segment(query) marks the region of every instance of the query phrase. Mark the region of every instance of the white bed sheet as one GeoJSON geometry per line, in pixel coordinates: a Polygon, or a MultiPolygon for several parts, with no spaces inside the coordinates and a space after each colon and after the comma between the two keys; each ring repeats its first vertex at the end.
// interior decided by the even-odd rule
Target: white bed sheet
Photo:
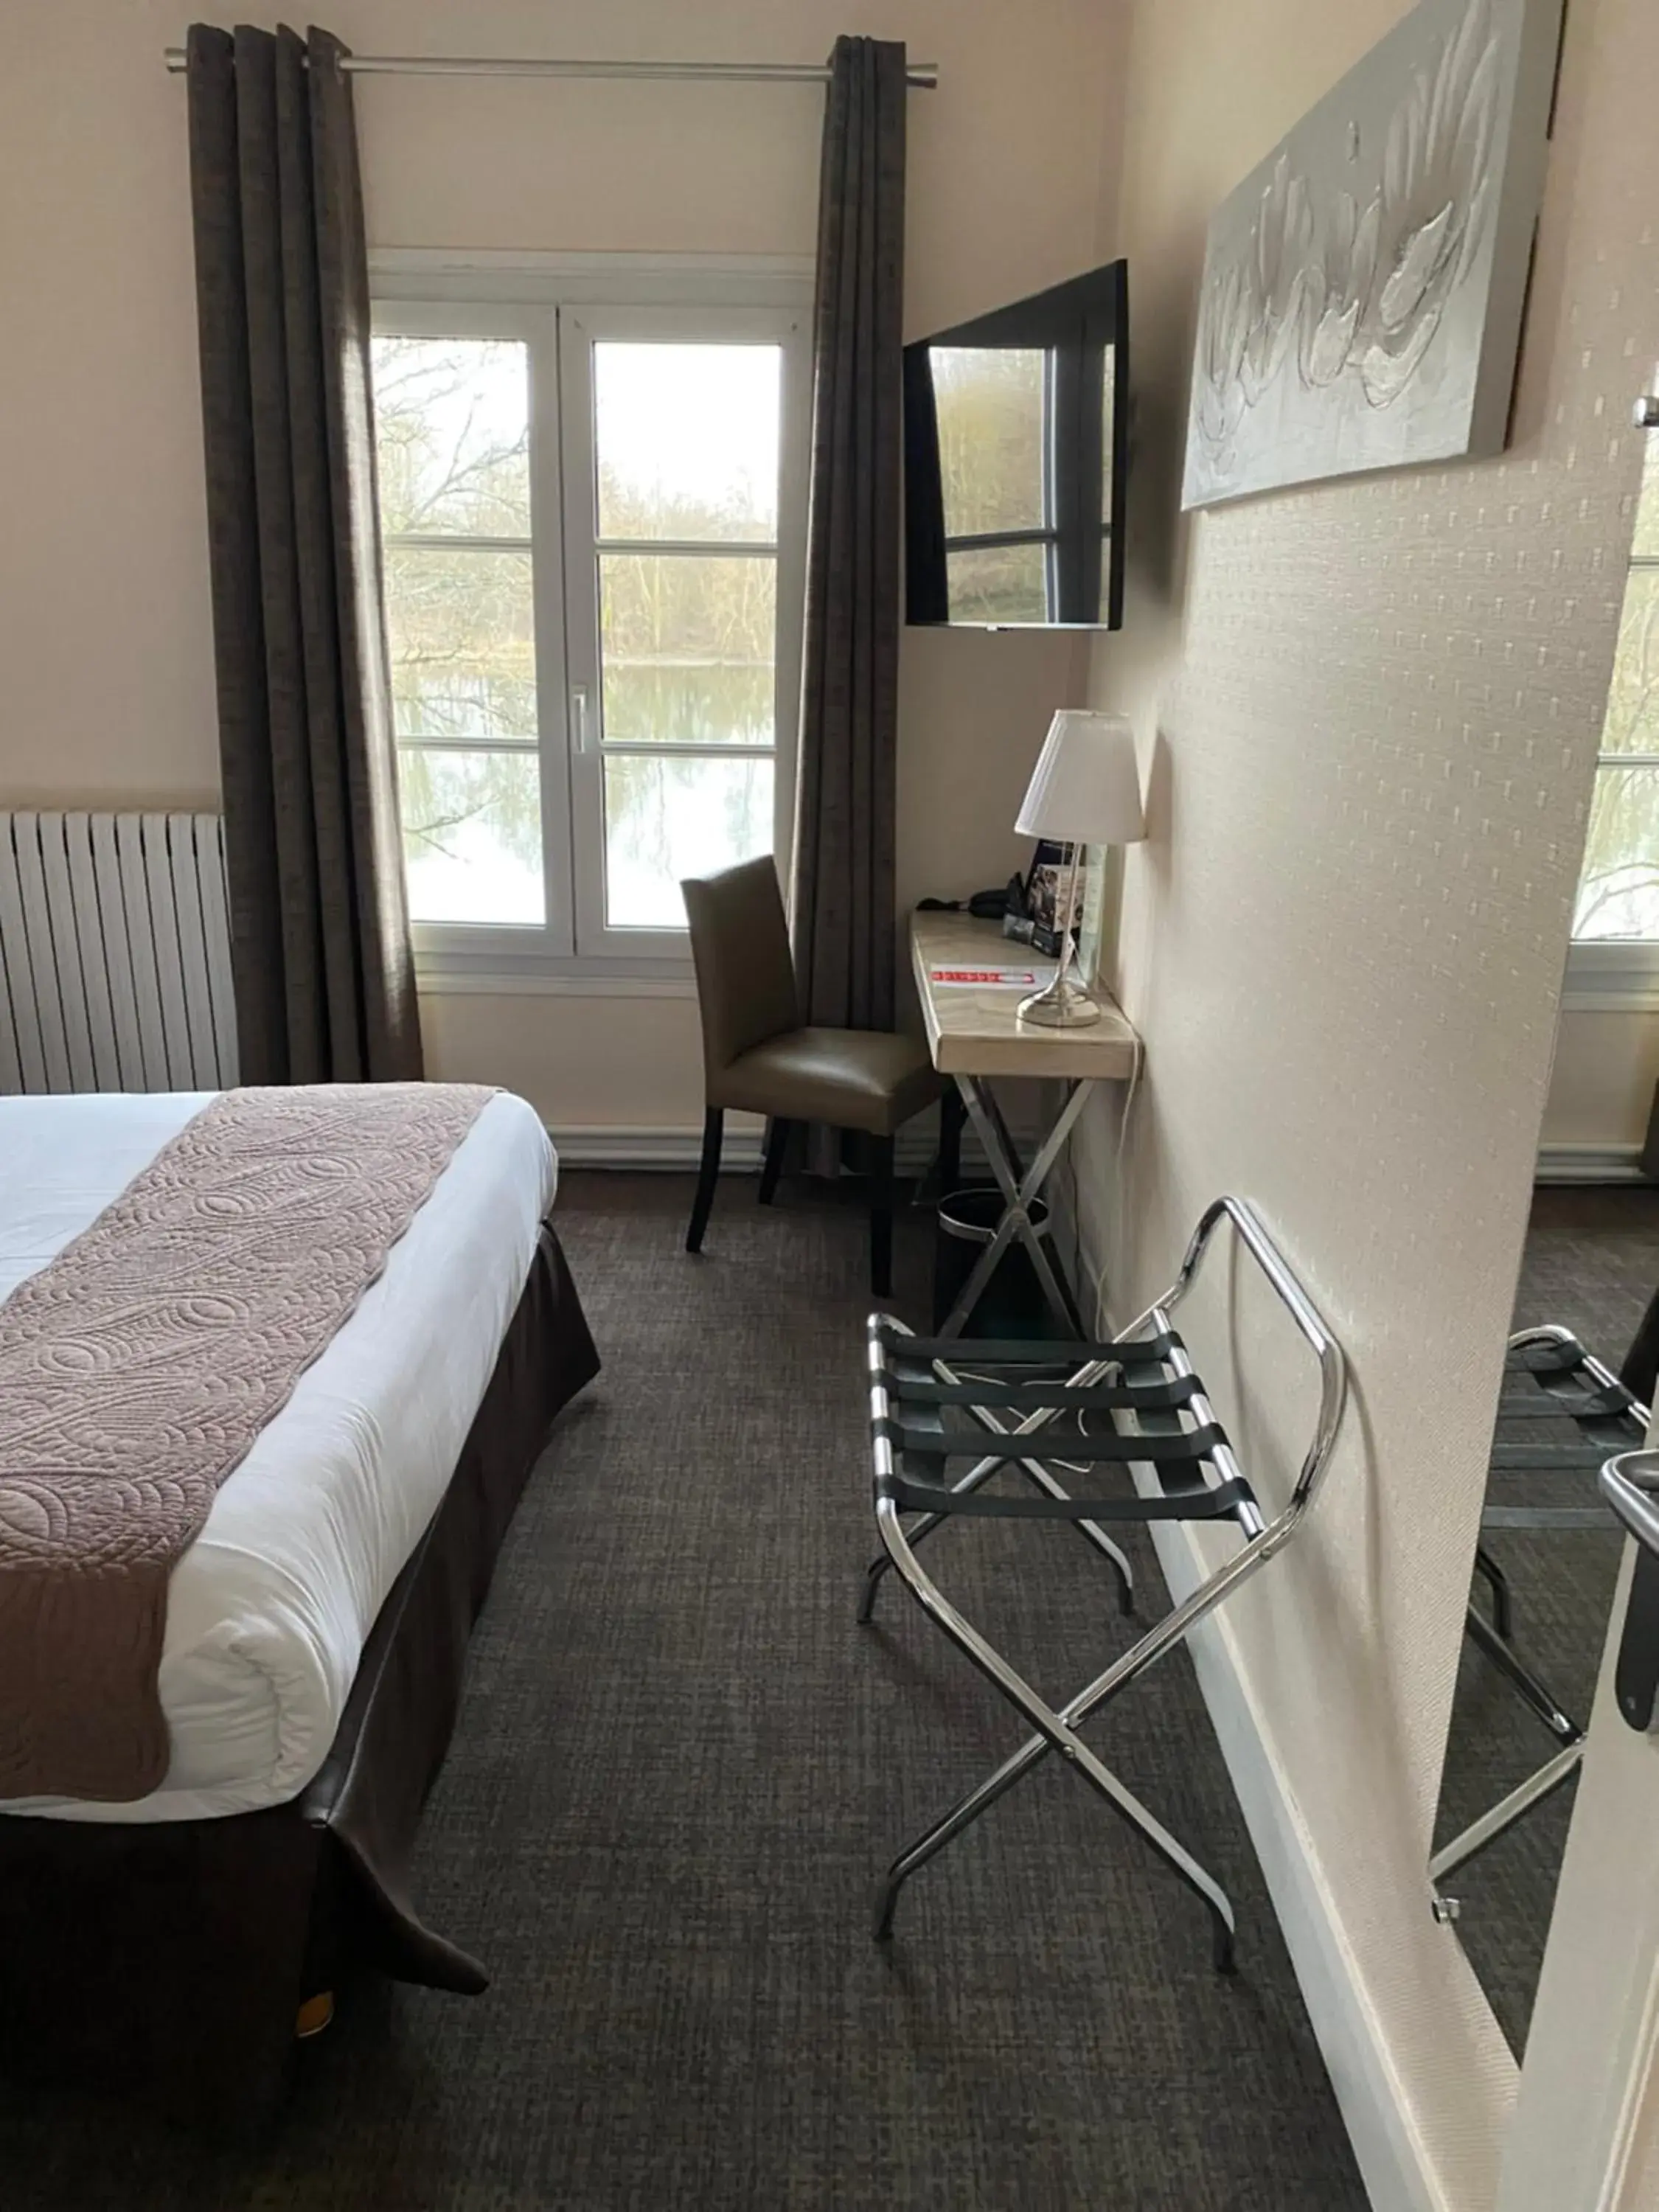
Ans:
{"type": "MultiPolygon", "coordinates": [[[[444,1492],[529,1273],[539,1223],[553,1200],[557,1162],[544,1128],[525,1101],[504,1093],[489,1101],[362,1300],[219,1492],[203,1531],[173,1571],[159,1685],[173,1748],[166,1783],[147,1798],[120,1806],[50,1799],[5,1801],[0,1810],[86,1820],[143,1822],[228,1815],[291,1799],[319,1770],[335,1735],[370,1626],[444,1492]]],[[[0,1300],[88,1224],[211,1094],[0,1098],[0,1300]]]]}

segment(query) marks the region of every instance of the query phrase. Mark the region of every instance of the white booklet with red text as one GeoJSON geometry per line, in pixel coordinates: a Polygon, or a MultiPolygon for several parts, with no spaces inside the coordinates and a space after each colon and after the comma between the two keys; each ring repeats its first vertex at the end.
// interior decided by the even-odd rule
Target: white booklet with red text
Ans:
{"type": "Polygon", "coordinates": [[[933,965],[928,970],[930,982],[935,987],[1034,989],[1046,985],[1053,977],[1053,963],[1043,965],[994,963],[980,965],[933,965]]]}

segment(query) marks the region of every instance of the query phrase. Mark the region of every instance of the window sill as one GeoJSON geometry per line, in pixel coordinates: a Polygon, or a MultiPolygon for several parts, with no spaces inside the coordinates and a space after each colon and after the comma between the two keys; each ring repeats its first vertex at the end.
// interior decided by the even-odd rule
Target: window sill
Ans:
{"type": "Polygon", "coordinates": [[[1562,1003],[1563,1011],[1640,1012],[1659,1011],[1659,942],[1583,940],[1571,944],[1566,966],[1562,1003]]]}

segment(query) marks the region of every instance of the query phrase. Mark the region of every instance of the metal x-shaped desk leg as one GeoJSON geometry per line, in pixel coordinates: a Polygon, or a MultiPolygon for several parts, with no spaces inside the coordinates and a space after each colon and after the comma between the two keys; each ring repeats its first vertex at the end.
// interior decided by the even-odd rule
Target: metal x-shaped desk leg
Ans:
{"type": "Polygon", "coordinates": [[[1058,1116],[1024,1175],[997,1103],[981,1079],[960,1073],[956,1079],[966,1109],[1006,1203],[992,1238],[979,1258],[938,1334],[945,1339],[960,1334],[1007,1249],[1016,1237],[1025,1246],[1042,1291],[1062,1328],[1076,1337],[1086,1334],[1067,1289],[1055,1273],[1042,1239],[1031,1223],[1030,1208],[1065,1145],[1092,1085],[1088,1079],[1074,1082],[1058,1116]]]}

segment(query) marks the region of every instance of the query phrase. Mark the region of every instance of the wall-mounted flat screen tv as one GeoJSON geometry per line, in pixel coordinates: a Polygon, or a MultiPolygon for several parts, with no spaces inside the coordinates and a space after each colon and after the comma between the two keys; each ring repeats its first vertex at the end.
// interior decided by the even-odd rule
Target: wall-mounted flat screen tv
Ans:
{"type": "Polygon", "coordinates": [[[1127,416],[1127,265],[1121,260],[906,348],[904,374],[907,619],[914,625],[1118,628],[1121,625],[1127,416]]]}

